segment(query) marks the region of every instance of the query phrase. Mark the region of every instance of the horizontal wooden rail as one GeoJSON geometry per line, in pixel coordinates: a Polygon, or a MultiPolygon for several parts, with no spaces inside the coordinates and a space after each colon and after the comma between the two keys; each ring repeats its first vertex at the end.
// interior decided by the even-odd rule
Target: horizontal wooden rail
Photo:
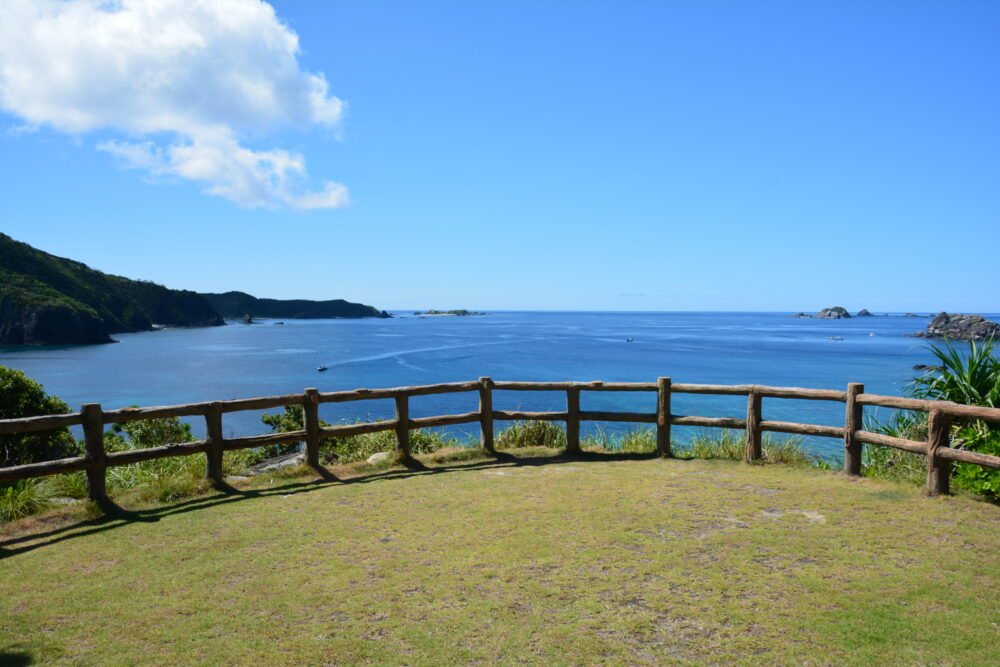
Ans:
{"type": "Polygon", "coordinates": [[[657,413],[615,412],[589,411],[580,411],[579,416],[580,420],[595,421],[618,422],[647,423],[657,423],[657,413]]]}
{"type": "Polygon", "coordinates": [[[466,413],[409,419],[408,423],[409,429],[414,429],[445,426],[476,422],[480,422],[480,413],[476,411],[466,413]]]}
{"type": "Polygon", "coordinates": [[[752,389],[752,385],[723,385],[701,384],[677,383],[672,383],[671,388],[672,393],[700,394],[721,395],[748,395],[752,389]]]}
{"type": "Polygon", "coordinates": [[[574,382],[526,382],[494,381],[493,386],[494,390],[515,391],[566,391],[574,386],[574,382]]]}
{"type": "Polygon", "coordinates": [[[885,446],[926,455],[927,447],[927,443],[923,442],[894,437],[862,430],[855,431],[855,438],[862,443],[885,446]]]}
{"type": "Polygon", "coordinates": [[[927,400],[868,394],[862,394],[857,397],[859,404],[927,412],[937,410],[954,417],[970,419],[976,419],[993,422],[1000,422],[1000,408],[964,405],[946,401],[927,400]]]}
{"type": "Polygon", "coordinates": [[[782,398],[806,400],[819,400],[841,402],[846,402],[847,392],[834,390],[800,388],[790,387],[773,387],[761,385],[757,387],[757,393],[763,397],[782,398]]]}
{"type": "Polygon", "coordinates": [[[68,458],[26,464],[4,468],[0,468],[0,483],[4,483],[26,479],[81,471],[89,467],[91,461],[86,457],[72,457],[68,458]]]}
{"type": "Polygon", "coordinates": [[[307,430],[299,430],[260,435],[228,439],[225,440],[222,448],[226,451],[245,449],[282,444],[288,444],[303,441],[307,436],[307,430]]]}
{"type": "Polygon", "coordinates": [[[762,431],[780,432],[784,433],[836,438],[842,438],[844,433],[843,427],[832,427],[828,426],[777,421],[765,420],[761,420],[760,427],[762,431]]]}
{"type": "Polygon", "coordinates": [[[327,392],[309,389],[297,394],[102,411],[99,404],[87,404],[77,413],[0,420],[0,435],[31,433],[83,425],[86,456],[0,468],[0,483],[85,470],[90,498],[99,502],[107,500],[104,489],[107,468],[167,457],[206,453],[208,477],[217,484],[222,482],[222,455],[225,451],[304,442],[309,465],[318,465],[321,438],[344,437],[387,431],[396,432],[397,451],[404,459],[410,455],[410,430],[478,422],[484,449],[493,453],[494,421],[565,421],[568,453],[580,451],[580,421],[656,424],[656,454],[671,456],[670,435],[673,426],[743,429],[747,434],[746,461],[761,459],[761,432],[775,432],[843,439],[845,450],[845,473],[860,475],[862,444],[885,446],[925,455],[928,463],[928,491],[932,494],[948,492],[949,465],[954,462],[1000,469],[1000,457],[948,446],[953,419],[1000,422],[1000,408],[961,405],[949,402],[866,394],[862,384],[850,383],[847,391],[791,387],[673,383],[665,376],[654,382],[525,382],[497,381],[485,376],[476,381],[327,392]],[[102,425],[154,419],[204,416],[207,434],[205,440],[128,451],[106,452],[102,425]],[[301,405],[304,425],[301,430],[233,438],[223,437],[222,414],[231,412],[277,408],[301,405]],[[847,403],[844,427],[767,420],[763,418],[761,403],[763,398],[835,401],[847,403]],[[929,412],[929,435],[926,443],[861,430],[864,405],[929,412]],[[393,398],[397,417],[379,421],[321,427],[318,404],[393,398]],[[747,418],[676,415],[670,411],[672,393],[687,394],[747,396],[747,418]],[[580,391],[657,392],[657,412],[589,411],[580,410],[580,391]],[[458,392],[477,392],[479,410],[457,414],[409,418],[410,397],[458,392]],[[566,410],[538,412],[493,409],[494,391],[558,391],[566,393],[566,410]]]}
{"type": "Polygon", "coordinates": [[[205,452],[208,445],[207,441],[202,440],[190,442],[169,444],[161,446],[143,449],[107,453],[107,466],[122,466],[166,457],[192,455],[205,452]]]}
{"type": "Polygon", "coordinates": [[[748,422],[744,419],[723,417],[719,418],[695,416],[686,416],[674,415],[671,419],[671,424],[679,426],[690,426],[720,428],[739,429],[745,429],[748,422]]]}
{"type": "Polygon", "coordinates": [[[142,408],[129,407],[102,412],[102,423],[121,423],[144,420],[191,416],[201,416],[205,414],[208,408],[208,403],[191,404],[174,406],[158,406],[142,408]]]}
{"type": "Polygon", "coordinates": [[[1000,456],[991,455],[983,453],[946,447],[940,447],[937,452],[937,456],[945,460],[974,464],[995,469],[1000,469],[1000,456]]]}
{"type": "Polygon", "coordinates": [[[361,389],[323,393],[319,393],[319,402],[322,403],[395,398],[401,396],[414,396],[479,391],[480,382],[468,382],[441,383],[432,385],[405,386],[377,389],[361,389]]]}
{"type": "Polygon", "coordinates": [[[36,432],[80,425],[83,423],[80,413],[39,416],[0,420],[0,435],[6,434],[36,432]]]}
{"type": "Polygon", "coordinates": [[[362,422],[354,424],[348,424],[325,427],[320,430],[321,437],[346,437],[366,434],[378,432],[395,430],[397,425],[396,419],[371,422],[362,422]]]}
{"type": "Polygon", "coordinates": [[[493,410],[493,420],[522,420],[529,421],[533,420],[552,421],[564,421],[569,417],[569,413],[565,411],[561,412],[536,412],[514,411],[501,411],[493,410]]]}

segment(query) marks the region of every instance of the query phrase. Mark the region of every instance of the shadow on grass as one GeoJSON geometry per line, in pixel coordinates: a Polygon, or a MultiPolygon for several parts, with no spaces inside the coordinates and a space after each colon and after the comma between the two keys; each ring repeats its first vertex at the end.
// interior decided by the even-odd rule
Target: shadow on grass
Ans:
{"type": "Polygon", "coordinates": [[[0,666],[9,667],[19,667],[34,664],[35,662],[31,655],[25,652],[15,651],[11,652],[0,650],[0,666]]]}
{"type": "Polygon", "coordinates": [[[657,458],[655,454],[606,452],[558,453],[554,455],[514,455],[504,450],[484,459],[428,465],[412,457],[399,463],[404,467],[372,472],[341,480],[325,468],[313,469],[320,479],[308,481],[298,481],[262,489],[238,489],[227,484],[217,485],[214,494],[192,498],[169,504],[141,510],[124,509],[110,500],[100,507],[106,514],[95,518],[57,527],[47,531],[28,533],[0,540],[0,560],[8,557],[67,540],[103,532],[134,523],[152,523],[166,517],[227,504],[309,492],[335,485],[368,484],[382,481],[403,479],[418,476],[479,470],[502,467],[535,467],[567,463],[646,460],[657,458]]]}

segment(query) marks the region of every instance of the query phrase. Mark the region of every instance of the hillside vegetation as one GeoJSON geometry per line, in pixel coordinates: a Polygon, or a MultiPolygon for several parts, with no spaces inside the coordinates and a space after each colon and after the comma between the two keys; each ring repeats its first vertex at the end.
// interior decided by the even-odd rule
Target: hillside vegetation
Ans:
{"type": "Polygon", "coordinates": [[[596,664],[991,664],[998,647],[1000,507],[961,497],[925,498],[916,487],[804,468],[593,453],[571,460],[545,448],[525,448],[489,460],[473,450],[421,456],[425,469],[331,467],[339,481],[323,482],[312,476],[254,478],[236,493],[207,495],[164,506],[130,505],[129,515],[65,526],[52,519],[10,525],[0,537],[0,661],[86,664],[355,664],[365,662],[419,665],[467,663],[596,664]]]}
{"type": "Polygon", "coordinates": [[[249,314],[255,317],[301,319],[389,317],[388,313],[366,305],[346,301],[342,299],[315,301],[298,299],[294,300],[285,300],[258,298],[243,292],[233,291],[224,293],[206,293],[201,295],[225,318],[239,318],[249,314]]]}
{"type": "Polygon", "coordinates": [[[0,234],[0,345],[97,343],[110,341],[110,334],[149,330],[156,324],[179,326],[219,325],[223,323],[217,312],[205,298],[191,291],[172,290],[157,284],[102,273],[79,262],[54,256],[0,234]]]}

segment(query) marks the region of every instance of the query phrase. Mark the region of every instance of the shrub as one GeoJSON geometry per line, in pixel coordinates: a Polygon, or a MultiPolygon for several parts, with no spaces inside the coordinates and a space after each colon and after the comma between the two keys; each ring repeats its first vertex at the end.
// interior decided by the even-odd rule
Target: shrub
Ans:
{"type": "MultiPolygon", "coordinates": [[[[78,455],[81,451],[81,447],[66,428],[32,433],[0,435],[0,468],[78,455]]],[[[27,377],[23,372],[0,366],[0,419],[5,419],[66,413],[70,411],[66,403],[55,397],[46,394],[41,385],[27,377]]]]}
{"type": "MultiPolygon", "coordinates": [[[[969,341],[967,350],[961,352],[947,338],[941,346],[933,344],[927,347],[939,362],[923,374],[908,381],[905,386],[911,396],[922,399],[952,401],[959,403],[1000,408],[1000,362],[995,355],[995,343],[992,339],[984,343],[969,341]]],[[[922,483],[926,478],[926,462],[923,456],[906,452],[866,446],[863,461],[865,474],[922,483]]],[[[1000,424],[973,420],[954,424],[951,433],[953,447],[992,454],[1000,454],[1000,424]]],[[[973,464],[958,463],[953,466],[952,478],[955,487],[990,497],[1000,497],[1000,470],[987,469],[973,464]]],[[[921,441],[927,438],[927,414],[897,413],[885,422],[874,421],[867,429],[898,437],[921,441]]]]}
{"type": "Polygon", "coordinates": [[[0,522],[11,521],[36,512],[48,505],[48,499],[42,488],[35,481],[30,479],[15,482],[0,486],[0,522]]]}

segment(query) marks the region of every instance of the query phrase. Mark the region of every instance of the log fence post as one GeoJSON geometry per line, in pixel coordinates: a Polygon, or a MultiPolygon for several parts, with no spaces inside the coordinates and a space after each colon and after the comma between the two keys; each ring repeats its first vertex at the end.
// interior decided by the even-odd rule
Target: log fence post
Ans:
{"type": "Polygon", "coordinates": [[[495,454],[493,411],[492,391],[493,385],[493,380],[489,377],[479,377],[479,404],[481,435],[481,444],[484,450],[490,454],[495,454]]]}
{"type": "Polygon", "coordinates": [[[572,386],[566,390],[566,410],[567,414],[566,423],[566,453],[571,454],[578,454],[581,452],[580,437],[580,389],[576,386],[572,386]]]}
{"type": "Polygon", "coordinates": [[[937,457],[937,450],[941,447],[947,447],[949,443],[951,420],[950,416],[939,410],[932,410],[929,415],[928,424],[927,469],[927,494],[933,496],[950,493],[950,482],[951,462],[937,457]]]}
{"type": "Polygon", "coordinates": [[[744,460],[748,463],[754,462],[760,460],[762,456],[760,420],[761,422],[761,410],[762,398],[755,385],[751,389],[748,395],[746,426],[746,450],[744,460]]]}
{"type": "Polygon", "coordinates": [[[855,437],[856,431],[863,429],[863,405],[857,402],[857,396],[864,393],[864,384],[851,382],[847,385],[844,437],[845,456],[844,461],[844,472],[850,476],[860,476],[862,467],[862,443],[855,437]]]}
{"type": "Polygon", "coordinates": [[[659,377],[657,381],[657,397],[656,450],[657,455],[661,457],[672,457],[671,444],[671,379],[667,377],[659,377]]]}
{"type": "Polygon", "coordinates": [[[304,390],[303,412],[303,422],[306,433],[305,446],[305,464],[318,469],[320,465],[319,454],[320,429],[319,420],[319,392],[317,388],[308,388],[304,390]]]}
{"type": "Polygon", "coordinates": [[[395,406],[397,423],[396,428],[397,454],[401,459],[406,460],[411,458],[409,433],[408,394],[402,394],[395,397],[395,406]]]}
{"type": "Polygon", "coordinates": [[[206,476],[217,488],[224,483],[223,466],[223,446],[222,409],[221,403],[213,402],[208,407],[205,413],[206,427],[206,440],[208,444],[206,451],[206,476]]]}
{"type": "Polygon", "coordinates": [[[108,499],[106,489],[107,456],[104,445],[103,422],[103,413],[99,402],[81,405],[81,416],[85,442],[86,454],[90,464],[86,467],[87,488],[88,498],[101,505],[107,504],[108,499]]]}

